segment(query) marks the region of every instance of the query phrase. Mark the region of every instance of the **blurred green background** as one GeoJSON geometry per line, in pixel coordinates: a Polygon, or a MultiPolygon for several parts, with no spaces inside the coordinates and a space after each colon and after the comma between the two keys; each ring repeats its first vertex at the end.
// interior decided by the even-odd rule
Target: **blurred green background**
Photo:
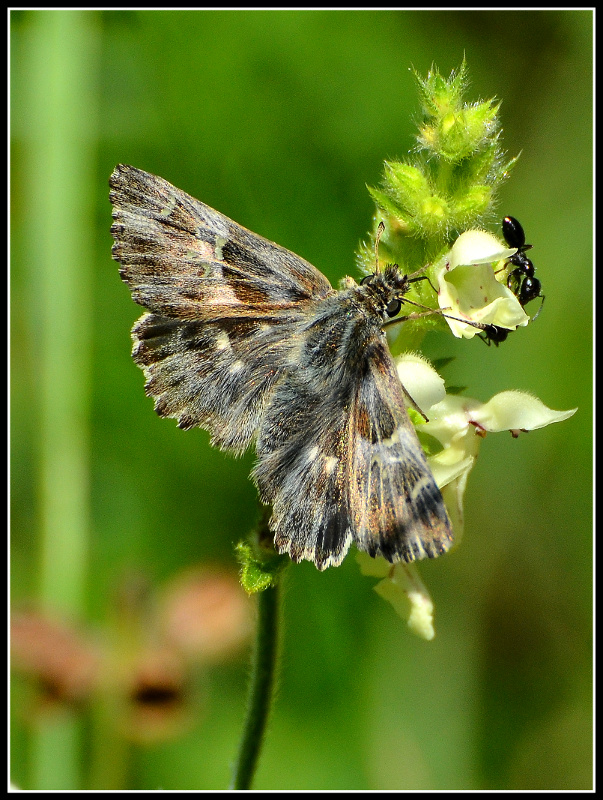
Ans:
{"type": "MultiPolygon", "coordinates": [[[[424,344],[427,357],[455,356],[444,377],[483,401],[502,389],[528,389],[553,409],[579,408],[573,419],[514,439],[507,435],[488,436],[467,489],[465,538],[457,552],[420,567],[436,604],[436,639],[420,641],[376,594],[350,554],[341,567],[321,574],[308,562],[288,569],[284,598],[283,656],[277,695],[254,789],[586,789],[592,786],[591,673],[592,435],[592,11],[580,11],[315,11],[11,12],[11,539],[13,609],[38,608],[84,627],[95,639],[109,640],[124,617],[124,584],[140,578],[151,596],[193,564],[236,571],[232,545],[246,534],[256,519],[255,491],[248,477],[253,457],[235,460],[211,448],[204,431],[181,432],[172,420],[159,420],[143,390],[143,375],[130,359],[130,327],[140,314],[111,259],[109,175],[118,161],[152,171],[248,227],[302,255],[335,281],[355,271],[354,251],[371,226],[372,205],[365,184],[378,185],[384,159],[401,158],[411,149],[419,107],[411,66],[424,76],[432,63],[446,76],[466,57],[471,83],[466,100],[500,97],[504,147],[521,158],[501,194],[496,219],[510,213],[523,223],[547,301],[538,321],[496,348],[432,333],[424,344]]],[[[149,739],[123,736],[101,690],[80,702],[44,699],[20,671],[12,680],[12,781],[24,788],[218,789],[227,787],[243,716],[249,654],[244,646],[228,659],[192,669],[183,702],[190,723],[149,739]]],[[[138,612],[137,635],[145,639],[144,612],[138,612]]]]}

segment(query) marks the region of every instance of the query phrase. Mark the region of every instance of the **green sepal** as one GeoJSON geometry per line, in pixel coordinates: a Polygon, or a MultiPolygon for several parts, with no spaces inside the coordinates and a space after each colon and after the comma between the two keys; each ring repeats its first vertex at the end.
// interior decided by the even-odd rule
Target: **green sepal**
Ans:
{"type": "Polygon", "coordinates": [[[241,541],[235,547],[235,555],[241,567],[240,572],[241,585],[249,595],[263,591],[271,586],[277,585],[280,573],[285,569],[290,562],[289,556],[276,554],[257,555],[252,546],[245,541],[241,541]]]}
{"type": "Polygon", "coordinates": [[[467,390],[468,386],[446,386],[446,393],[449,395],[461,395],[467,390]]]}
{"type": "Polygon", "coordinates": [[[390,196],[383,191],[373,187],[367,186],[368,192],[378,208],[387,215],[390,215],[397,219],[402,218],[402,209],[394,202],[390,196]]]}
{"type": "Polygon", "coordinates": [[[419,426],[416,430],[417,435],[423,450],[428,457],[436,455],[444,449],[444,448],[440,441],[435,437],[427,433],[419,426]]]}

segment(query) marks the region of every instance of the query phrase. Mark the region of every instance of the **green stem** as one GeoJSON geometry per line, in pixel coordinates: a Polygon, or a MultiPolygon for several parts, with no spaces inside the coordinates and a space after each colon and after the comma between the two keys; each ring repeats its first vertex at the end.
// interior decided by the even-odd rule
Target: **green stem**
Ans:
{"type": "Polygon", "coordinates": [[[258,609],[257,632],[253,656],[251,677],[246,718],[244,724],[243,733],[231,788],[241,790],[249,789],[256,769],[270,708],[274,686],[278,641],[278,622],[280,585],[276,583],[258,594],[258,609]]]}
{"type": "MultiPolygon", "coordinates": [[[[98,202],[95,196],[98,128],[96,116],[98,93],[100,26],[98,15],[89,11],[29,11],[20,29],[21,58],[19,90],[13,92],[18,148],[24,155],[22,206],[26,211],[25,227],[22,233],[28,267],[31,340],[35,345],[35,399],[28,399],[30,417],[36,418],[39,435],[40,604],[43,611],[62,614],[71,620],[82,619],[86,609],[86,586],[90,529],[89,490],[90,383],[92,357],[91,334],[93,303],[92,282],[97,257],[94,246],[95,216],[98,202]],[[38,402],[37,414],[31,412],[33,402],[38,402]]],[[[49,710],[32,721],[30,789],[73,790],[82,787],[82,728],[72,709],[49,710]]]]}
{"type": "Polygon", "coordinates": [[[41,540],[40,595],[41,605],[74,619],[81,618],[85,611],[89,535],[89,460],[91,361],[91,310],[94,306],[92,285],[96,254],[94,248],[96,157],[96,111],[99,41],[98,17],[89,11],[33,11],[27,33],[30,95],[25,109],[28,152],[26,183],[28,216],[27,241],[29,252],[31,305],[39,359],[38,380],[40,447],[40,506],[41,540]]]}

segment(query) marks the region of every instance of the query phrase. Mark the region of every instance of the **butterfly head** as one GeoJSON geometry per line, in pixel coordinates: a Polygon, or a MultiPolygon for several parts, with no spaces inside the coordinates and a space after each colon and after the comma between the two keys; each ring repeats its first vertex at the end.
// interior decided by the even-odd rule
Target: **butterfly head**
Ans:
{"type": "Polygon", "coordinates": [[[385,320],[396,316],[400,311],[404,296],[409,291],[410,285],[408,276],[403,274],[397,264],[388,264],[380,271],[365,277],[361,282],[362,293],[370,304],[374,313],[385,320]]]}

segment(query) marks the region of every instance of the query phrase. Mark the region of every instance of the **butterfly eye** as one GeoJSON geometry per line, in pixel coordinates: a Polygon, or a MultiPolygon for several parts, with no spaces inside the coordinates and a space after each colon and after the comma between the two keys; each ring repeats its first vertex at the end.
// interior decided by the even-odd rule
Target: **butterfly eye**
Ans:
{"type": "Polygon", "coordinates": [[[393,300],[386,306],[386,312],[389,317],[394,317],[400,312],[401,308],[401,302],[398,298],[393,300]]]}

